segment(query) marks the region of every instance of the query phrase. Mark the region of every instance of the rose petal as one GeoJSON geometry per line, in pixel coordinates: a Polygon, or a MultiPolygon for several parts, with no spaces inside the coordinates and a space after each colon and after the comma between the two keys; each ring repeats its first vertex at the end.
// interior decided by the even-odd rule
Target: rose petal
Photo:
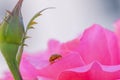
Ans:
{"type": "Polygon", "coordinates": [[[113,80],[120,79],[120,65],[116,66],[104,66],[97,62],[93,62],[93,63],[88,65],[84,67],[80,67],[68,70],[69,71],[65,71],[63,72],[59,75],[58,80],[113,80]],[[108,68],[110,69],[107,69],[108,68]]]}
{"type": "Polygon", "coordinates": [[[73,53],[78,51],[76,49],[79,47],[80,43],[80,37],[78,37],[72,40],[61,44],[60,49],[61,50],[59,50],[61,54],[66,55],[68,53],[73,52],[73,53]]]}
{"type": "Polygon", "coordinates": [[[13,77],[11,73],[9,72],[5,72],[5,73],[2,79],[0,79],[1,80],[13,80],[13,77]]]}
{"type": "Polygon", "coordinates": [[[20,66],[20,72],[22,73],[23,79],[29,80],[33,80],[37,78],[38,72],[37,71],[32,64],[31,65],[27,59],[26,60],[27,56],[26,54],[24,55],[23,55],[20,66]]]}
{"type": "Polygon", "coordinates": [[[38,77],[38,80],[53,80],[53,79],[42,77],[38,77]]]}
{"type": "Polygon", "coordinates": [[[120,20],[116,21],[114,25],[115,27],[115,32],[119,40],[120,40],[120,20]]]}
{"type": "Polygon", "coordinates": [[[68,69],[75,67],[82,66],[84,65],[84,63],[82,59],[79,55],[78,53],[73,53],[69,54],[59,60],[52,64],[50,64],[44,68],[40,70],[39,69],[39,74],[40,76],[44,76],[50,78],[54,78],[52,79],[58,78],[56,77],[60,74],[58,73],[61,73],[63,70],[68,69]]]}
{"type": "Polygon", "coordinates": [[[50,41],[49,39],[48,45],[48,49],[50,53],[54,53],[57,52],[58,48],[59,50],[60,45],[61,45],[59,41],[52,39],[50,41]]]}
{"type": "Polygon", "coordinates": [[[118,64],[120,63],[119,58],[119,51],[117,39],[114,33],[101,27],[100,25],[95,25],[97,24],[94,25],[86,30],[83,34],[83,35],[80,40],[80,47],[79,45],[78,50],[84,61],[88,64],[95,60],[98,60],[100,63],[108,65],[113,65],[118,64]]]}
{"type": "MultiPolygon", "coordinates": [[[[118,39],[119,45],[119,50],[120,48],[120,20],[116,21],[116,23],[114,24],[115,28],[115,33],[118,39]]],[[[120,55],[119,56],[120,58],[120,55]]]]}

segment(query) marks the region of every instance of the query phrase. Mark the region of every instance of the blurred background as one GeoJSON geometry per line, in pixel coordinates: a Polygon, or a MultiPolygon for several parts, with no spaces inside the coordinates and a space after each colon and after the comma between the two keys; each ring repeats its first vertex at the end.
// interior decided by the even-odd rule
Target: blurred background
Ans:
{"type": "MultiPolygon", "coordinates": [[[[54,9],[46,10],[41,17],[37,18],[36,21],[40,24],[35,25],[35,29],[29,31],[28,36],[29,34],[32,38],[29,39],[25,42],[30,46],[26,47],[25,46],[25,51],[30,52],[28,53],[33,53],[38,51],[43,50],[47,47],[47,43],[49,39],[56,39],[62,42],[64,42],[72,39],[84,31],[85,28],[90,27],[90,26],[95,23],[103,25],[102,26],[111,30],[113,30],[113,23],[120,18],[120,0],[24,0],[22,8],[23,17],[25,26],[26,26],[31,17],[37,12],[47,7],[56,7],[56,9],[54,9]]],[[[2,21],[5,15],[6,10],[10,10],[11,11],[17,2],[19,0],[0,0],[0,21],[2,21]]],[[[0,76],[2,75],[3,71],[9,70],[1,54],[0,55],[0,76]]]]}

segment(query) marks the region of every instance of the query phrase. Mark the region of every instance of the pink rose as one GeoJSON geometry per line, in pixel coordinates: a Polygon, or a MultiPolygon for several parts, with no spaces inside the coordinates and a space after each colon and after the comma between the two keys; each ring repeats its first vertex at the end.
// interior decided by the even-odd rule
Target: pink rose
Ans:
{"type": "MultiPolygon", "coordinates": [[[[58,41],[54,40],[50,40],[48,43],[48,48],[46,51],[35,53],[37,54],[32,55],[24,54],[22,59],[20,69],[24,80],[120,80],[120,45],[119,47],[120,39],[120,35],[118,30],[120,30],[119,26],[120,22],[118,22],[116,27],[115,33],[106,29],[103,28],[99,25],[95,24],[86,30],[85,30],[83,34],[72,40],[65,43],[61,43],[58,41]],[[53,63],[49,62],[49,59],[52,54],[56,54],[55,53],[59,54],[63,57],[59,59],[58,59],[53,63]]],[[[10,80],[8,79],[3,79],[6,80],[10,80]]]]}

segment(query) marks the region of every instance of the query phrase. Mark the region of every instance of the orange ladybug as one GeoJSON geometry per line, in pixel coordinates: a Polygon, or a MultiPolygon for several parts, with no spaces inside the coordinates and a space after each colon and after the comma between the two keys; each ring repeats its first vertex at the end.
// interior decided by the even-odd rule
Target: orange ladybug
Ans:
{"type": "Polygon", "coordinates": [[[49,59],[49,62],[52,64],[57,60],[63,57],[59,54],[52,54],[49,59]]]}

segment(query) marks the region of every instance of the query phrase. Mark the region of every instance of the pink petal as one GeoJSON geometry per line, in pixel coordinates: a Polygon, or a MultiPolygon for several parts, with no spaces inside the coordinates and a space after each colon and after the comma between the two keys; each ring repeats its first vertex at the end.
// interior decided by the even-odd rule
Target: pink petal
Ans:
{"type": "Polygon", "coordinates": [[[93,63],[88,65],[84,67],[80,67],[68,70],[69,71],[65,71],[60,74],[58,78],[58,80],[113,80],[120,79],[120,65],[114,66],[104,66],[100,64],[97,62],[93,62],[93,63]],[[108,68],[110,69],[107,69],[108,68]]]}
{"type": "MultiPolygon", "coordinates": [[[[115,33],[118,39],[119,43],[119,50],[120,48],[120,20],[116,21],[116,23],[114,24],[115,28],[115,33]]],[[[120,56],[120,55],[119,54],[119,56],[120,56]]]]}
{"type": "Polygon", "coordinates": [[[27,59],[26,60],[27,56],[26,54],[24,55],[23,56],[21,61],[20,70],[21,74],[22,72],[23,79],[29,80],[33,80],[36,79],[38,74],[37,71],[32,64],[31,65],[27,59]]]}
{"type": "Polygon", "coordinates": [[[117,39],[114,33],[108,30],[103,28],[99,25],[95,25],[97,24],[94,25],[86,30],[83,34],[83,35],[80,40],[80,47],[79,45],[78,50],[84,61],[88,64],[95,60],[98,60],[100,63],[108,65],[113,65],[118,64],[120,63],[119,58],[119,51],[117,39]]]}
{"type": "Polygon", "coordinates": [[[39,71],[39,75],[42,76],[55,79],[55,77],[56,79],[59,74],[60,73],[66,69],[75,68],[73,67],[83,66],[84,64],[84,62],[83,61],[79,55],[80,54],[75,53],[71,53],[67,55],[59,60],[52,64],[50,64],[42,69],[40,70],[39,71]]]}
{"type": "MultiPolygon", "coordinates": [[[[22,75],[23,80],[32,80],[37,79],[38,75],[37,71],[32,64],[31,65],[27,59],[25,59],[29,56],[26,54],[25,53],[22,57],[21,63],[20,66],[20,71],[22,75]]],[[[14,80],[14,79],[11,73],[10,72],[6,72],[4,75],[2,80],[14,80]]]]}
{"type": "Polygon", "coordinates": [[[38,77],[38,80],[53,80],[53,79],[42,77],[38,77]]]}
{"type": "Polygon", "coordinates": [[[119,20],[117,21],[116,22],[114,25],[115,27],[115,32],[119,40],[120,40],[120,20],[119,20]]]}
{"type": "Polygon", "coordinates": [[[59,41],[52,39],[50,41],[49,39],[48,45],[48,49],[50,53],[54,53],[57,52],[58,48],[59,50],[60,45],[61,45],[59,41]]]}
{"type": "Polygon", "coordinates": [[[9,72],[5,72],[5,73],[2,79],[0,79],[1,80],[14,80],[12,74],[9,72]]]}
{"type": "Polygon", "coordinates": [[[79,47],[80,43],[80,37],[78,37],[72,40],[61,44],[60,49],[60,53],[64,55],[66,55],[68,53],[73,52],[77,52],[76,48],[77,49],[79,47]]]}
{"type": "MultiPolygon", "coordinates": [[[[40,69],[48,65],[49,64],[49,60],[48,55],[39,53],[40,54],[35,54],[26,56],[25,59],[27,60],[28,64],[31,64],[33,68],[38,69],[40,69]],[[46,59],[46,57],[47,57],[47,58],[46,59]]],[[[25,63],[24,61],[23,63],[25,63]]],[[[23,65],[23,64],[22,63],[22,65],[23,65]]]]}

